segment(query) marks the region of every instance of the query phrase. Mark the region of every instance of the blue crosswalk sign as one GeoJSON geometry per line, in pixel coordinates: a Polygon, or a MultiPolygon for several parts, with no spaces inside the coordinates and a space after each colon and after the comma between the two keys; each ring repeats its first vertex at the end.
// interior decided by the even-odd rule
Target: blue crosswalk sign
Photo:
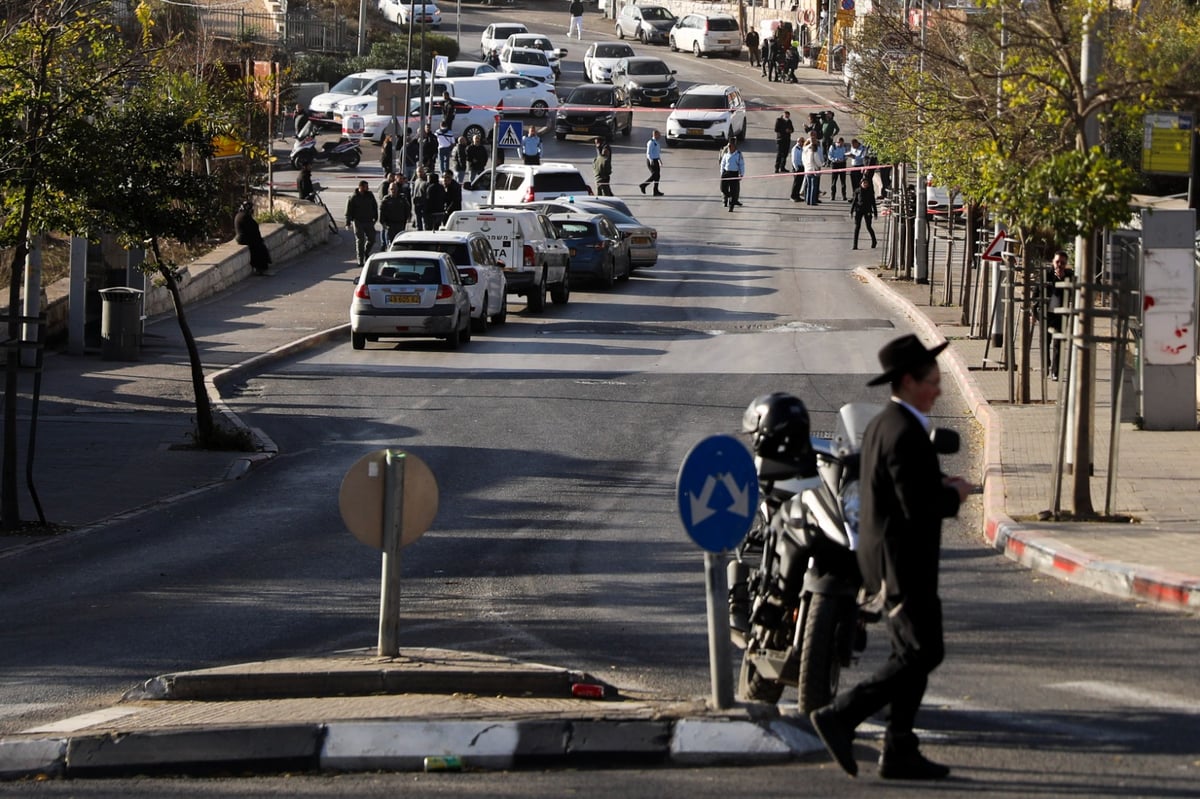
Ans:
{"type": "Polygon", "coordinates": [[[523,135],[523,125],[522,121],[503,120],[498,123],[497,129],[499,136],[497,146],[507,148],[520,148],[523,135]]]}
{"type": "Polygon", "coordinates": [[[680,468],[677,480],[677,499],[680,516],[687,534],[703,549],[717,554],[735,548],[750,530],[758,504],[758,480],[753,458],[741,441],[729,435],[714,435],[699,442],[689,452],[680,468]]]}

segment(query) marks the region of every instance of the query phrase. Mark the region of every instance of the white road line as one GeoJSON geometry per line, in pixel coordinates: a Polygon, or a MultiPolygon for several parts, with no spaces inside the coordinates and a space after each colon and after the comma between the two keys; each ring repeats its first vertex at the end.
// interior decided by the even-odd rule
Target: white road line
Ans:
{"type": "Polygon", "coordinates": [[[1167,693],[1142,689],[1113,683],[1096,681],[1076,681],[1051,684],[1046,687],[1103,700],[1133,708],[1144,709],[1170,710],[1200,715],[1200,701],[1194,700],[1167,693]]]}
{"type": "Polygon", "coordinates": [[[141,712],[142,708],[132,707],[111,707],[65,719],[53,723],[21,731],[27,734],[39,733],[44,734],[56,734],[73,732],[119,719],[141,712]]]}

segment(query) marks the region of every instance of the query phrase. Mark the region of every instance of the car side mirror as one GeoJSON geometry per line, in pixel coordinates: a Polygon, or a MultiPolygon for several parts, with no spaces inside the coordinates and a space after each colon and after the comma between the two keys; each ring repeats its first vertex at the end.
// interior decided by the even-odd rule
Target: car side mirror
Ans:
{"type": "Polygon", "coordinates": [[[560,48],[555,51],[557,56],[561,58],[568,55],[568,49],[564,48],[560,48]]]}
{"type": "Polygon", "coordinates": [[[671,75],[675,75],[677,74],[677,70],[672,69],[670,72],[671,75]]]}

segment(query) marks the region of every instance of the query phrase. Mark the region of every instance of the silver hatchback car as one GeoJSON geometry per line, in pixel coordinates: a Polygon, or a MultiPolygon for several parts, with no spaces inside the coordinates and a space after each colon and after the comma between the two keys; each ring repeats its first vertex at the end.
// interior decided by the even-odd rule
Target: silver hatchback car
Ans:
{"type": "Polygon", "coordinates": [[[471,316],[470,301],[455,264],[448,254],[432,251],[378,252],[367,259],[357,279],[350,307],[352,345],[355,350],[364,349],[367,341],[376,341],[381,338],[420,337],[442,338],[451,350],[471,339],[471,316]]]}

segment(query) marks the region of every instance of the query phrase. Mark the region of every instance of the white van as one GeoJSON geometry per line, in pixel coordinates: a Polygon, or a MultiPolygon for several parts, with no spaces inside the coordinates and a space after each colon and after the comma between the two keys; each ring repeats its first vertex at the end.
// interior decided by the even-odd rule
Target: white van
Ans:
{"type": "Polygon", "coordinates": [[[545,308],[547,291],[556,304],[568,303],[570,288],[568,280],[569,249],[557,236],[555,229],[545,215],[532,210],[500,209],[475,209],[454,212],[444,222],[444,230],[479,232],[487,237],[499,261],[503,262],[508,294],[525,295],[530,311],[541,311],[545,308]]]}

